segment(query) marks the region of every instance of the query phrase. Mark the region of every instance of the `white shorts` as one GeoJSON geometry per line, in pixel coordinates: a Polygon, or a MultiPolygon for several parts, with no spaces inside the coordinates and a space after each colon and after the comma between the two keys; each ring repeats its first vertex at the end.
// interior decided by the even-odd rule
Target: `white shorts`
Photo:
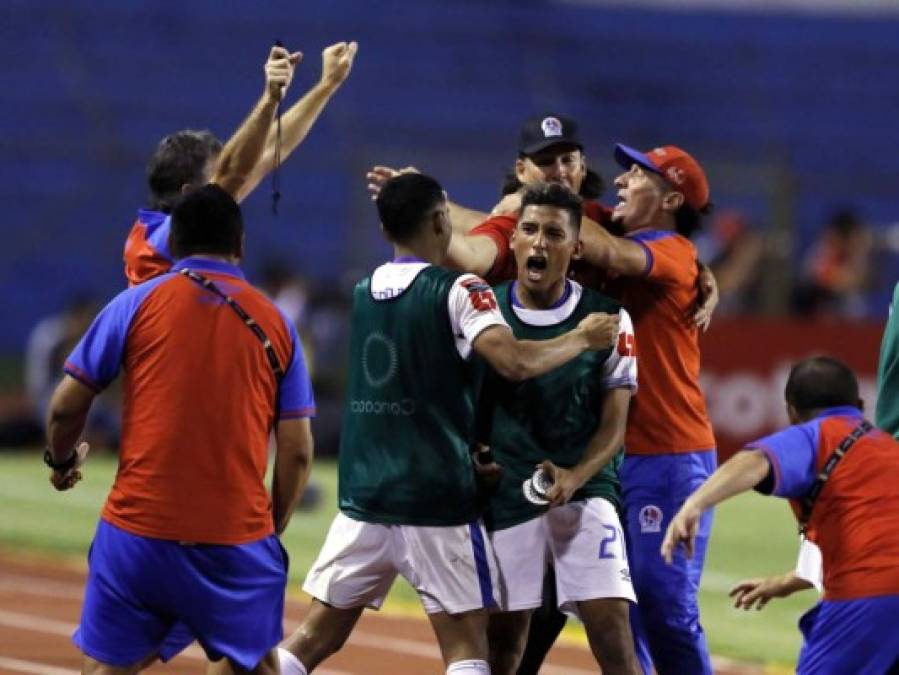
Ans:
{"type": "Polygon", "coordinates": [[[543,515],[512,527],[495,531],[490,534],[497,561],[499,574],[499,603],[502,611],[516,611],[536,608],[542,604],[543,580],[547,563],[551,561],[555,569],[559,610],[577,617],[576,602],[605,598],[620,598],[636,602],[628,565],[622,528],[615,507],[604,498],[595,497],[553,508],[543,515]]]}
{"type": "Polygon", "coordinates": [[[454,614],[495,605],[496,565],[485,530],[480,522],[458,526],[432,527],[381,524],[356,521],[339,512],[332,524],[320,554],[310,570],[303,585],[304,591],[321,601],[342,609],[366,606],[376,609],[380,608],[397,574],[402,575],[418,593],[426,612],[430,614],[441,612],[454,614]]]}

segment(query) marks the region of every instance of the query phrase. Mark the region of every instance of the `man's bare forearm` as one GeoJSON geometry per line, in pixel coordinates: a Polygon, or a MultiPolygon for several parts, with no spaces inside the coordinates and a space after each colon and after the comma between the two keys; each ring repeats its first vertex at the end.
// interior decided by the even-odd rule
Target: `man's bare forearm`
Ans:
{"type": "Polygon", "coordinates": [[[55,463],[61,463],[70,457],[77,441],[84,429],[94,394],[90,389],[67,374],[54,391],[48,410],[46,425],[46,433],[49,447],[55,463]]]}
{"type": "MultiPolygon", "coordinates": [[[[281,117],[281,162],[283,163],[304,140],[332,97],[339,87],[318,82],[281,117]]],[[[270,125],[263,153],[239,192],[240,200],[248,196],[274,167],[278,142],[276,125],[270,125]]]]}
{"type": "Polygon", "coordinates": [[[601,414],[599,428],[592,438],[581,460],[572,470],[585,482],[594,476],[606,466],[623,447],[629,403],[632,393],[630,389],[619,388],[611,390],[606,393],[601,414]]]}
{"type": "Polygon", "coordinates": [[[770,468],[767,457],[763,453],[753,450],[744,450],[739,452],[721,466],[686,501],[703,512],[730,497],[752,489],[766,477],[770,468]]]}
{"type": "Polygon", "coordinates": [[[216,170],[211,182],[215,183],[238,200],[247,195],[246,185],[263,152],[265,144],[277,107],[278,102],[267,87],[264,93],[248,116],[226,144],[221,153],[216,170]]]}
{"type": "Polygon", "coordinates": [[[273,520],[276,532],[280,534],[286,529],[295,508],[307,484],[311,469],[314,446],[309,419],[284,421],[280,424],[276,434],[276,443],[277,447],[272,480],[272,496],[273,520]]]}

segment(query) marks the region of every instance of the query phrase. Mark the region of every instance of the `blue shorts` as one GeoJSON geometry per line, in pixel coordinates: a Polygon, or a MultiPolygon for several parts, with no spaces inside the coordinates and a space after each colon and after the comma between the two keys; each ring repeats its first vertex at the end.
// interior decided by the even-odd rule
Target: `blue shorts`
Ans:
{"type": "Polygon", "coordinates": [[[182,545],[177,542],[132,535],[101,519],[89,555],[89,572],[80,624],[72,639],[87,656],[105,664],[122,667],[132,665],[156,653],[170,659],[196,638],[211,661],[225,657],[250,670],[283,638],[283,615],[288,563],[287,556],[276,535],[243,545],[182,545]]]}
{"type": "Polygon", "coordinates": [[[848,673],[855,675],[884,675],[890,673],[899,673],[899,631],[896,626],[899,615],[899,595],[888,595],[854,600],[822,601],[803,616],[799,624],[805,640],[797,666],[797,675],[834,675],[848,673]]]}

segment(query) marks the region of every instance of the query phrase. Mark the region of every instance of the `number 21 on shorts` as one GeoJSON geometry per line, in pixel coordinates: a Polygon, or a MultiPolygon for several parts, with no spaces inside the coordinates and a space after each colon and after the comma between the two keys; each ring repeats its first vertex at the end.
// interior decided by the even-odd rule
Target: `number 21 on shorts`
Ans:
{"type": "Polygon", "coordinates": [[[626,556],[623,532],[619,527],[603,523],[602,526],[607,532],[606,536],[600,541],[599,553],[598,555],[599,559],[622,559],[626,560],[626,556]]]}

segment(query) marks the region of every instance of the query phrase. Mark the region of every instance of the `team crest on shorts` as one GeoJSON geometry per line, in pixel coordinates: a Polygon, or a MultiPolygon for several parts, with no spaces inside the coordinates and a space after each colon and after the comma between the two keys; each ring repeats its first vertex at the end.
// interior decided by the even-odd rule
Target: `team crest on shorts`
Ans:
{"type": "Polygon", "coordinates": [[[661,530],[661,525],[663,517],[662,509],[652,504],[642,507],[639,513],[639,521],[641,533],[659,533],[661,530]]]}
{"type": "Polygon", "coordinates": [[[546,138],[563,136],[562,125],[559,119],[555,117],[546,117],[541,124],[541,128],[546,138]]]}

